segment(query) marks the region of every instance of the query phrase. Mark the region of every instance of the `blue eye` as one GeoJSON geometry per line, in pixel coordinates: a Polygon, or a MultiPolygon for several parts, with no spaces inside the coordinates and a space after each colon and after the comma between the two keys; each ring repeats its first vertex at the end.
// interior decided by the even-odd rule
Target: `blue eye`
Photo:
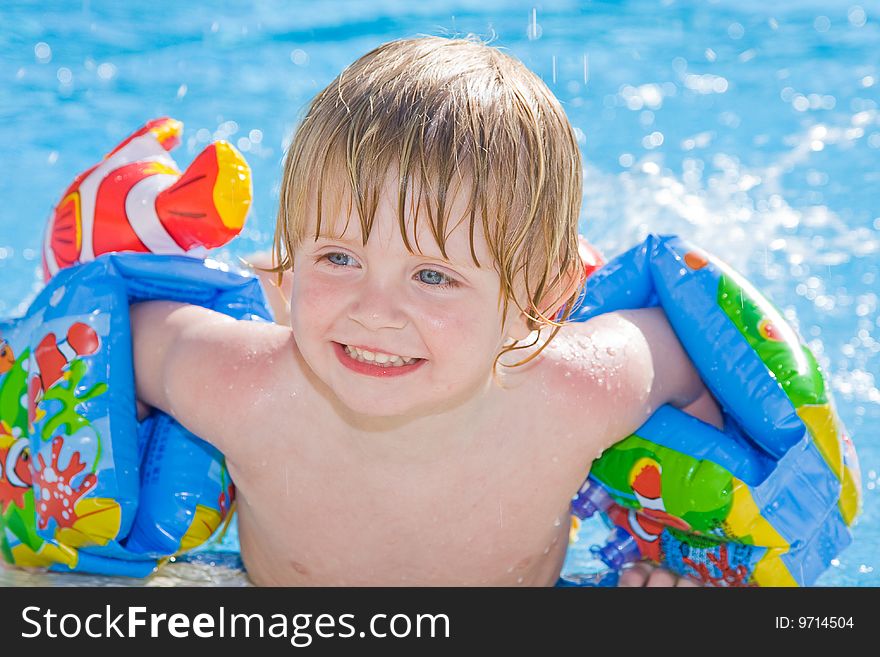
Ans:
{"type": "Polygon", "coordinates": [[[346,266],[347,264],[346,260],[352,260],[351,256],[347,254],[339,252],[332,252],[324,255],[323,257],[327,259],[332,265],[337,266],[346,266]]]}
{"type": "Polygon", "coordinates": [[[419,270],[419,281],[432,287],[446,288],[447,287],[455,287],[458,283],[443,273],[435,270],[425,269],[419,270]]]}

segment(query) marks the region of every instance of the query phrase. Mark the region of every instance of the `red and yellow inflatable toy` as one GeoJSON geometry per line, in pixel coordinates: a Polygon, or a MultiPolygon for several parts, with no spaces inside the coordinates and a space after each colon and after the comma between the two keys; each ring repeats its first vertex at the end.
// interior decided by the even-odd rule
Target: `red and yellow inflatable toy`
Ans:
{"type": "Polygon", "coordinates": [[[122,142],[100,162],[76,177],[54,210],[47,228],[43,251],[43,271],[47,281],[61,269],[90,261],[104,253],[127,251],[174,255],[188,254],[203,256],[208,249],[223,245],[240,232],[251,204],[252,189],[250,168],[240,153],[230,144],[221,140],[207,146],[182,173],[168,153],[179,144],[183,126],[180,121],[164,117],[149,122],[122,142]]]}

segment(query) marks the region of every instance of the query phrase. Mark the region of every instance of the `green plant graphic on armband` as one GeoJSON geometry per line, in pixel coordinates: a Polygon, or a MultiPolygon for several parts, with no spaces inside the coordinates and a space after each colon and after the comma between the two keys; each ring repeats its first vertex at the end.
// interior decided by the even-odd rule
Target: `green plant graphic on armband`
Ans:
{"type": "Polygon", "coordinates": [[[719,282],[717,302],[774,376],[795,407],[827,403],[824,382],[819,366],[810,350],[801,343],[797,335],[773,304],[758,293],[751,294],[729,276],[722,275],[719,282]]]}
{"type": "Polygon", "coordinates": [[[36,511],[33,491],[29,490],[24,497],[25,507],[21,509],[14,505],[10,505],[3,517],[7,527],[20,541],[36,552],[45,540],[37,534],[35,519],[36,511]]]}
{"type": "Polygon", "coordinates": [[[689,524],[695,532],[711,533],[719,529],[729,512],[733,502],[733,478],[729,471],[710,461],[699,460],[649,441],[634,434],[607,450],[594,464],[590,474],[604,484],[618,504],[637,509],[641,507],[632,492],[631,477],[635,474],[633,470],[641,459],[650,459],[659,465],[661,473],[662,497],[666,512],[680,518],[689,524]]]}
{"type": "MultiPolygon", "coordinates": [[[[58,401],[61,405],[60,409],[48,418],[40,433],[42,441],[50,440],[62,430],[68,437],[74,434],[81,428],[92,425],[88,419],[77,412],[77,406],[85,403],[103,394],[109,389],[105,382],[97,383],[87,390],[80,392],[79,385],[88,370],[87,364],[81,359],[77,358],[69,363],[69,379],[59,381],[45,392],[42,404],[50,400],[58,401]]],[[[100,461],[101,449],[101,438],[95,430],[98,450],[92,469],[93,473],[100,461]]]]}
{"type": "Polygon", "coordinates": [[[4,420],[10,428],[19,428],[24,435],[27,431],[28,422],[26,405],[21,402],[27,390],[27,373],[21,364],[29,361],[30,350],[26,349],[17,359],[8,372],[0,378],[0,419],[4,420]]]}

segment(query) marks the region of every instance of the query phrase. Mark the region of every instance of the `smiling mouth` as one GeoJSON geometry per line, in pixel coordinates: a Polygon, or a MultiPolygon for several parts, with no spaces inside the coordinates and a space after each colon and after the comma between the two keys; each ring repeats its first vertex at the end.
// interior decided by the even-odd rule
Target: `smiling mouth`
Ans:
{"type": "Polygon", "coordinates": [[[348,345],[337,343],[341,346],[344,352],[352,359],[362,363],[380,368],[397,368],[410,366],[415,364],[425,359],[410,357],[405,357],[397,355],[371,351],[348,345]]]}

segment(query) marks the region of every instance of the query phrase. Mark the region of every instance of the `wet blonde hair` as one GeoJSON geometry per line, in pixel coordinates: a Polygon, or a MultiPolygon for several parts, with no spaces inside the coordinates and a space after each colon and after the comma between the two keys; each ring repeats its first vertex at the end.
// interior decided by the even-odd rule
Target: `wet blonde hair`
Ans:
{"type": "MultiPolygon", "coordinates": [[[[582,162],[573,130],[559,103],[547,86],[518,60],[474,38],[419,37],[385,43],[355,61],[313,99],[291,143],[285,161],[274,245],[275,273],[293,268],[293,253],[304,242],[310,194],[316,195],[317,227],[314,240],[320,235],[326,183],[342,172],[359,216],[364,245],[368,239],[387,172],[395,167],[399,170],[398,216],[405,247],[414,254],[406,228],[406,199],[412,183],[418,183],[419,201],[441,254],[446,257],[451,184],[464,181],[469,194],[467,212],[472,259],[480,267],[473,244],[476,221],[481,223],[500,281],[499,301],[505,320],[511,299],[526,316],[531,330],[554,326],[550,339],[528,358],[508,367],[520,366],[535,357],[551,341],[570,314],[581,287],[566,299],[559,298],[571,279],[583,271],[578,254],[577,230],[582,190],[582,162]],[[517,288],[525,289],[525,304],[517,298],[517,288]]],[[[493,373],[502,354],[534,345],[519,345],[515,339],[494,358],[493,373]]],[[[411,216],[415,236],[419,212],[411,216]]]]}

